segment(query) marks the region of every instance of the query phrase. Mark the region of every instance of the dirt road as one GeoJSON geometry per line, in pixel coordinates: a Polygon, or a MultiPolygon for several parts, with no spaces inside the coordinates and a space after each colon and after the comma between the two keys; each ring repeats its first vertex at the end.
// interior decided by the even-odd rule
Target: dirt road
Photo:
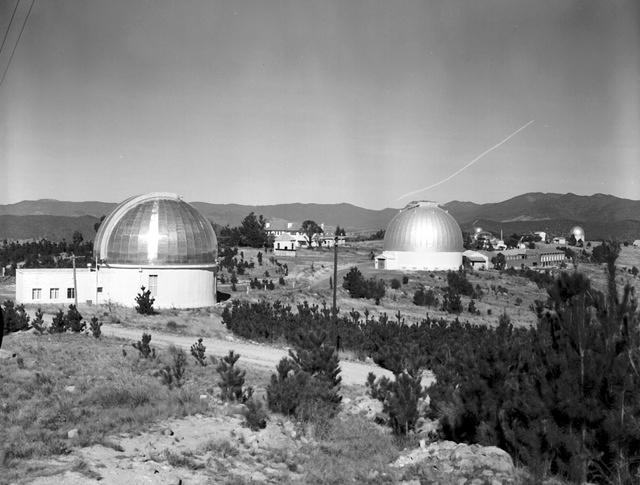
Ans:
{"type": "MultiPolygon", "coordinates": [[[[288,355],[287,351],[266,345],[246,342],[234,339],[216,339],[208,338],[203,341],[207,349],[207,353],[218,357],[226,355],[231,350],[241,355],[239,362],[274,370],[280,360],[288,355]]],[[[384,376],[393,377],[391,372],[376,365],[347,361],[341,361],[340,365],[341,369],[342,383],[346,385],[364,385],[370,371],[379,377],[384,376]]],[[[181,336],[172,334],[160,333],[153,331],[151,345],[162,347],[167,347],[172,344],[188,351],[196,339],[191,336],[181,336]]],[[[103,335],[123,338],[133,341],[140,340],[143,330],[104,324],[102,328],[103,335]]]]}

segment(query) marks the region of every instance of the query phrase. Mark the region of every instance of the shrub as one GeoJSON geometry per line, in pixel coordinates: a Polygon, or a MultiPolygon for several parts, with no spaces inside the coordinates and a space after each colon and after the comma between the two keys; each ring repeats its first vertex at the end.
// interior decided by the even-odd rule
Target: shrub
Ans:
{"type": "Polygon", "coordinates": [[[167,365],[160,369],[160,375],[162,383],[171,389],[174,387],[182,387],[185,371],[187,358],[184,350],[171,346],[169,350],[172,357],[172,361],[171,364],[167,365]]]}
{"type": "Polygon", "coordinates": [[[46,330],[46,328],[44,324],[43,315],[42,309],[38,308],[35,314],[35,318],[34,319],[31,323],[33,328],[35,329],[38,334],[42,335],[46,330]]]}
{"type": "Polygon", "coordinates": [[[64,333],[67,327],[65,314],[62,309],[59,309],[57,313],[54,316],[52,320],[52,324],[49,328],[49,333],[64,333]]]}
{"type": "Polygon", "coordinates": [[[102,324],[96,316],[93,316],[90,321],[90,329],[94,338],[99,338],[101,335],[101,328],[102,324]]]}
{"type": "Polygon", "coordinates": [[[279,284],[283,286],[286,285],[286,282],[283,276],[280,276],[279,279],[279,284]]]}
{"type": "Polygon", "coordinates": [[[298,335],[295,352],[289,351],[289,357],[281,360],[276,369],[278,374],[272,374],[270,382],[267,388],[267,399],[269,407],[272,411],[279,412],[286,415],[292,415],[303,421],[309,421],[325,416],[333,416],[337,411],[341,401],[341,397],[338,392],[341,380],[339,376],[340,370],[338,357],[333,346],[325,344],[326,334],[313,331],[298,335]]]}
{"type": "Polygon", "coordinates": [[[390,285],[392,289],[399,289],[401,286],[401,282],[397,278],[393,278],[390,285]]]}
{"type": "Polygon", "coordinates": [[[461,313],[463,308],[461,300],[460,295],[453,287],[449,286],[444,293],[443,298],[442,310],[450,313],[454,313],[458,314],[461,313]]]}
{"type": "Polygon", "coordinates": [[[86,323],[82,321],[83,319],[82,315],[79,312],[74,304],[70,304],[65,318],[66,328],[71,330],[73,332],[78,333],[82,331],[86,328],[86,323]]]}
{"type": "Polygon", "coordinates": [[[151,334],[143,333],[140,341],[133,343],[132,342],[132,346],[138,350],[141,357],[146,358],[144,359],[152,358],[152,359],[156,357],[156,350],[149,345],[151,340],[151,334]]]}
{"type": "Polygon", "coordinates": [[[383,411],[388,414],[390,427],[396,435],[405,435],[414,430],[417,421],[420,416],[419,409],[419,402],[427,396],[426,388],[422,387],[420,374],[416,369],[415,376],[406,371],[394,374],[393,380],[383,376],[376,381],[374,373],[369,373],[366,385],[369,390],[369,394],[383,403],[383,411]]]}
{"type": "Polygon", "coordinates": [[[199,365],[203,366],[203,367],[207,366],[206,353],[206,347],[203,343],[203,338],[198,338],[197,342],[192,345],[190,349],[191,354],[199,365]]]}
{"type": "Polygon", "coordinates": [[[30,318],[26,312],[24,305],[21,304],[16,306],[13,300],[6,300],[4,303],[4,334],[25,330],[29,328],[29,322],[30,318]]]}
{"type": "Polygon", "coordinates": [[[266,428],[267,420],[267,413],[262,403],[254,398],[249,398],[246,403],[247,409],[247,413],[245,417],[245,425],[254,431],[266,428]]]}
{"type": "Polygon", "coordinates": [[[350,297],[355,298],[369,298],[374,299],[376,304],[378,304],[385,294],[385,284],[383,280],[365,279],[357,267],[352,267],[343,279],[343,286],[349,293],[350,297]]]}
{"type": "Polygon", "coordinates": [[[408,284],[409,280],[409,277],[407,275],[403,275],[402,280],[402,284],[404,285],[408,284]]]}
{"type": "Polygon", "coordinates": [[[231,401],[246,402],[252,395],[253,391],[251,387],[244,388],[246,371],[242,371],[235,367],[236,363],[241,356],[230,350],[227,356],[223,357],[219,362],[216,370],[222,380],[218,384],[221,390],[221,398],[226,401],[231,401]]]}
{"type": "Polygon", "coordinates": [[[435,292],[431,289],[427,290],[423,287],[419,287],[414,294],[413,299],[413,303],[418,306],[438,306],[439,302],[435,295],[435,292]]]}
{"type": "Polygon", "coordinates": [[[471,299],[468,305],[468,309],[467,309],[469,313],[479,315],[480,313],[480,311],[476,308],[475,301],[472,299],[471,299]]]}
{"type": "Polygon", "coordinates": [[[136,296],[135,300],[137,304],[135,308],[138,313],[144,315],[153,315],[155,312],[153,308],[153,305],[155,301],[155,298],[151,297],[151,290],[145,290],[144,286],[141,287],[141,292],[136,296]]]}

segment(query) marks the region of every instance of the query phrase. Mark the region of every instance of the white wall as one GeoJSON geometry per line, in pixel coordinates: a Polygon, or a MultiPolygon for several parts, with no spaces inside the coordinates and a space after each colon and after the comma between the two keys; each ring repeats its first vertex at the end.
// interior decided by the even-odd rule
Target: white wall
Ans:
{"type": "Polygon", "coordinates": [[[215,305],[216,283],[214,268],[145,268],[101,267],[98,273],[98,285],[104,289],[99,295],[98,303],[105,303],[109,301],[127,306],[135,306],[135,296],[140,293],[142,285],[149,290],[149,275],[157,275],[157,290],[154,304],[154,308],[190,308],[210,306],[215,305]]]}
{"type": "MultiPolygon", "coordinates": [[[[157,275],[157,292],[154,308],[191,308],[215,305],[216,283],[216,276],[213,268],[140,268],[102,267],[96,272],[83,268],[77,270],[78,303],[84,303],[90,300],[94,303],[103,304],[109,301],[131,307],[136,306],[135,297],[141,290],[141,286],[149,287],[149,275],[157,275]],[[103,290],[99,293],[95,290],[99,287],[103,290]]],[[[73,303],[73,298],[67,298],[67,288],[73,288],[73,269],[18,269],[16,273],[16,300],[21,303],[64,304],[73,303]],[[41,288],[41,297],[38,301],[32,298],[32,288],[41,288]],[[50,299],[50,288],[59,288],[59,299],[50,299]]]]}
{"type": "Polygon", "coordinates": [[[385,269],[396,270],[394,269],[407,270],[457,270],[462,264],[462,252],[421,252],[399,251],[384,251],[382,255],[385,259],[385,269]]]}
{"type": "MultiPolygon", "coordinates": [[[[67,298],[67,288],[74,288],[73,273],[73,268],[64,268],[60,269],[16,269],[16,301],[22,303],[61,304],[74,303],[74,298],[67,298]],[[41,288],[41,298],[36,300],[32,298],[34,288],[41,288]],[[50,298],[52,288],[58,288],[58,298],[50,298]]],[[[78,295],[78,303],[95,299],[95,277],[96,273],[85,268],[78,268],[76,272],[78,295]]]]}

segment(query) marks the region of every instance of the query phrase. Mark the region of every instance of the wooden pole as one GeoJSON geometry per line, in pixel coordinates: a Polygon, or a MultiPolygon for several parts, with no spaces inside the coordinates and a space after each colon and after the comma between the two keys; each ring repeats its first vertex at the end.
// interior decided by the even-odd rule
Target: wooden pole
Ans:
{"type": "Polygon", "coordinates": [[[76,309],[78,304],[77,289],[76,267],[76,259],[75,254],[72,254],[73,273],[74,291],[74,302],[76,307],[76,309]]]}
{"type": "Polygon", "coordinates": [[[333,303],[332,310],[334,319],[337,318],[337,307],[336,303],[337,289],[338,280],[337,282],[337,273],[338,251],[338,236],[336,235],[334,239],[334,260],[333,283],[333,303]]]}

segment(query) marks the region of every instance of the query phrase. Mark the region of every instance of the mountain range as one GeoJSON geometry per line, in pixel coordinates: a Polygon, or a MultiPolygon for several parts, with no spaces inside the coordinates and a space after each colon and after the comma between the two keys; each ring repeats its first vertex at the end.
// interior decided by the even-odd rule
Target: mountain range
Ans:
{"type": "MultiPolygon", "coordinates": [[[[521,233],[537,230],[543,230],[555,234],[567,234],[573,225],[582,225],[589,239],[607,239],[630,240],[640,238],[640,201],[620,198],[611,195],[599,194],[584,196],[574,194],[540,193],[527,193],[501,202],[481,204],[461,201],[452,201],[442,205],[459,223],[465,231],[478,227],[498,233],[502,230],[504,234],[521,233]]],[[[92,239],[94,234],[93,225],[101,216],[109,213],[118,204],[96,201],[74,202],[43,199],[0,206],[0,239],[17,240],[45,238],[55,240],[65,238],[70,239],[75,230],[82,232],[86,239],[92,239]]],[[[237,226],[251,211],[268,219],[281,219],[300,223],[308,219],[331,226],[339,225],[352,233],[374,232],[385,228],[399,209],[371,210],[346,203],[332,204],[306,204],[300,203],[254,206],[234,204],[214,204],[202,202],[191,202],[201,213],[215,224],[237,226]]]]}

